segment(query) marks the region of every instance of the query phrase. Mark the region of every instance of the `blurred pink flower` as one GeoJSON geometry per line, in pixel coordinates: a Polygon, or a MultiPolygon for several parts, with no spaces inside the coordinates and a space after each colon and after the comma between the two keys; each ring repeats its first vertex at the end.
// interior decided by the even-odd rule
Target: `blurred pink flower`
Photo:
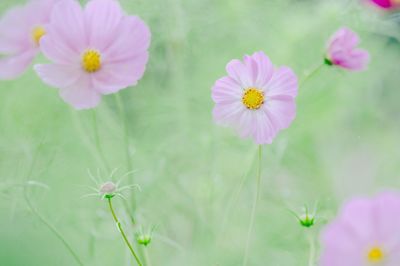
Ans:
{"type": "Polygon", "coordinates": [[[369,52],[363,49],[356,48],[359,43],[359,39],[358,35],[349,29],[344,27],[338,30],[331,38],[328,45],[326,62],[348,70],[355,71],[360,71],[364,70],[369,62],[369,52]]]}
{"type": "Polygon", "coordinates": [[[384,9],[394,9],[399,8],[400,4],[400,0],[368,0],[377,6],[384,9]]]}
{"type": "Polygon", "coordinates": [[[287,67],[274,68],[268,57],[262,52],[257,52],[250,56],[245,56],[243,62],[235,59],[229,62],[226,68],[228,75],[216,81],[212,89],[212,98],[215,103],[213,114],[216,123],[234,128],[242,138],[247,138],[251,137],[258,144],[270,144],[280,130],[287,128],[295,118],[296,110],[295,97],[297,96],[298,86],[297,78],[293,71],[287,67]]]}
{"type": "Polygon", "coordinates": [[[322,242],[323,248],[320,266],[362,266],[371,265],[398,266],[400,259],[400,193],[386,192],[379,195],[373,198],[357,198],[352,200],[344,206],[337,218],[326,227],[322,235],[322,242]]]}
{"type": "Polygon", "coordinates": [[[0,79],[6,80],[9,79],[13,79],[23,74],[30,65],[38,52],[40,51],[39,45],[39,41],[46,32],[46,28],[50,18],[51,11],[56,0],[32,0],[23,6],[16,7],[8,11],[0,21],[0,55],[4,55],[0,59],[0,79]]]}
{"type": "Polygon", "coordinates": [[[136,85],[139,79],[143,76],[148,59],[148,51],[151,35],[147,26],[142,20],[135,16],[125,16],[118,2],[113,0],[91,0],[83,10],[77,2],[72,0],[64,0],[57,4],[54,8],[47,34],[41,39],[40,44],[44,54],[53,64],[36,65],[35,69],[44,82],[60,89],[60,96],[68,103],[78,109],[84,109],[96,107],[101,100],[101,95],[114,93],[126,87],[136,85]]]}

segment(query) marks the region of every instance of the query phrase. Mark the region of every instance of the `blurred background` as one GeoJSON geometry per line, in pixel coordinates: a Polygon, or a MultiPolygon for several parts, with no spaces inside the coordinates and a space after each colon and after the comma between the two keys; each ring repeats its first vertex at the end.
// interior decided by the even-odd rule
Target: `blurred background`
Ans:
{"type": "MultiPolygon", "coordinates": [[[[287,65],[293,68],[301,80],[322,62],[327,38],[341,26],[348,26],[361,35],[363,48],[370,50],[372,60],[367,72],[352,73],[326,66],[303,86],[299,92],[297,117],[291,127],[280,134],[273,143],[263,147],[261,193],[250,249],[249,265],[286,266],[308,265],[309,247],[308,234],[317,241],[320,230],[336,213],[342,203],[353,196],[373,194],[383,189],[397,189],[400,185],[400,89],[400,28],[395,15],[363,4],[358,1],[284,0],[120,0],[127,13],[138,15],[148,23],[152,31],[150,59],[145,76],[136,87],[120,91],[129,125],[130,144],[129,149],[135,171],[131,179],[141,187],[141,192],[134,190],[136,198],[136,227],[131,227],[121,198],[113,200],[116,211],[131,240],[141,231],[146,232],[155,227],[150,245],[146,247],[135,245],[141,255],[148,254],[148,266],[181,266],[234,266],[242,263],[255,188],[255,158],[257,147],[252,141],[239,139],[232,130],[216,126],[211,115],[213,104],[209,93],[215,80],[224,75],[227,61],[260,50],[265,51],[276,65],[287,65]],[[305,205],[318,207],[316,226],[310,229],[302,228],[290,210],[301,214],[305,205]]],[[[134,265],[108,210],[107,202],[97,197],[82,197],[93,192],[88,187],[97,187],[89,176],[88,171],[106,181],[110,174],[96,148],[92,111],[76,111],[62,101],[56,90],[43,84],[33,71],[29,71],[16,81],[0,81],[0,264],[5,266],[38,265],[72,266],[76,264],[63,245],[30,210],[24,197],[24,187],[28,199],[43,216],[60,231],[77,252],[86,265],[134,265]]],[[[124,130],[114,95],[103,97],[101,105],[95,109],[101,146],[110,169],[117,169],[115,181],[128,172],[125,159],[124,130]]],[[[0,7],[2,15],[10,7],[26,2],[22,0],[1,0],[0,7]]],[[[122,180],[123,185],[129,185],[129,177],[122,180]]],[[[36,62],[44,62],[42,56],[36,62]]]]}

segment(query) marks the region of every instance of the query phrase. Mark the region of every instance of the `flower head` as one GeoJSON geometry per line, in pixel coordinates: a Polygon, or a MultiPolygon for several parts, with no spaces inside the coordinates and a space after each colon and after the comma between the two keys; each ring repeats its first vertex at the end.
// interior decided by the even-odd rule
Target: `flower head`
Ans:
{"type": "Polygon", "coordinates": [[[95,177],[89,169],[88,174],[94,183],[96,187],[88,187],[94,192],[85,195],[82,197],[87,197],[92,196],[99,197],[103,199],[110,199],[117,196],[124,198],[123,192],[132,189],[136,188],[140,191],[140,187],[136,184],[121,186],[120,185],[123,179],[134,172],[129,172],[124,174],[120,177],[118,181],[114,181],[114,176],[118,170],[116,167],[110,174],[107,179],[107,181],[103,181],[100,175],[99,169],[95,177]]]}
{"type": "Polygon", "coordinates": [[[327,56],[325,62],[330,65],[334,65],[348,70],[355,71],[360,71],[365,69],[369,61],[369,54],[366,50],[358,48],[357,47],[359,43],[359,38],[357,34],[347,28],[341,28],[332,36],[328,44],[327,52],[327,56]]]}
{"type": "Polygon", "coordinates": [[[379,7],[383,9],[389,10],[396,9],[400,7],[400,0],[370,0],[368,1],[379,7]]]}
{"type": "Polygon", "coordinates": [[[43,53],[53,63],[45,65],[36,65],[35,70],[44,82],[51,86],[59,88],[62,99],[77,109],[93,108],[99,103],[102,95],[114,93],[126,87],[136,85],[139,79],[143,76],[148,59],[148,49],[150,42],[150,31],[144,22],[136,16],[125,16],[118,2],[114,0],[91,0],[83,10],[76,0],[64,0],[55,6],[51,16],[51,22],[47,34],[41,39],[40,43],[43,53]]]}
{"type": "Polygon", "coordinates": [[[223,77],[216,81],[212,89],[212,98],[215,103],[213,114],[216,123],[234,128],[242,138],[251,138],[258,144],[270,144],[276,136],[280,130],[287,128],[295,118],[296,110],[295,97],[297,96],[298,86],[297,78],[293,71],[287,67],[274,68],[268,57],[262,52],[257,52],[250,56],[245,56],[243,62],[238,60],[233,60],[229,62],[226,68],[228,76],[223,77]]]}
{"type": "Polygon", "coordinates": [[[353,199],[344,206],[337,218],[326,227],[322,235],[322,241],[323,249],[320,266],[370,266],[374,265],[379,266],[395,266],[399,265],[400,257],[400,232],[399,228],[400,218],[400,194],[385,192],[373,198],[361,198],[353,199]]]}
{"type": "Polygon", "coordinates": [[[13,8],[4,15],[0,21],[0,55],[4,55],[0,59],[0,79],[6,80],[9,79],[13,79],[23,74],[30,65],[35,57],[40,51],[39,43],[42,37],[46,34],[51,12],[56,0],[32,0],[25,5],[13,8]]]}
{"type": "Polygon", "coordinates": [[[107,181],[100,186],[99,191],[101,195],[102,196],[106,198],[110,198],[114,197],[117,192],[118,192],[118,188],[116,184],[111,181],[107,181]]]}

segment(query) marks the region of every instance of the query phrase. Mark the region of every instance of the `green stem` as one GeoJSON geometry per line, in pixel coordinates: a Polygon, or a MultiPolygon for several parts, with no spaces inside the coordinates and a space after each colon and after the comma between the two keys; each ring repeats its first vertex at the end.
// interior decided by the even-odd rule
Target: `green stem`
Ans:
{"type": "Polygon", "coordinates": [[[107,172],[109,172],[111,168],[110,167],[104,154],[100,139],[99,133],[97,119],[96,112],[93,108],[93,110],[91,110],[92,114],[93,126],[94,136],[94,140],[96,148],[105,167],[107,172]]]}
{"type": "MultiPolygon", "coordinates": [[[[28,194],[27,188],[27,184],[25,184],[23,188],[23,195],[28,207],[34,215],[36,215],[43,224],[58,238],[67,249],[73,257],[77,263],[78,265],[82,266],[84,265],[77,254],[70,245],[56,228],[49,222],[47,220],[33,205],[30,200],[28,194]]],[[[41,142],[34,155],[26,177],[26,183],[32,174],[35,164],[36,164],[37,156],[38,155],[43,143],[41,142]]]]}
{"type": "Polygon", "coordinates": [[[245,251],[243,262],[243,266],[246,266],[248,261],[250,243],[254,224],[255,219],[255,215],[259,198],[260,194],[261,176],[261,165],[262,151],[262,147],[263,146],[259,145],[258,150],[258,167],[257,172],[256,189],[256,193],[253,204],[251,213],[250,222],[248,230],[245,251]]]}
{"type": "Polygon", "coordinates": [[[150,257],[147,250],[148,248],[146,247],[142,250],[144,250],[144,255],[146,263],[145,265],[150,266],[152,265],[150,259],[150,257]]]}
{"type": "Polygon", "coordinates": [[[127,166],[127,171],[129,172],[133,170],[132,161],[131,163],[129,147],[130,147],[129,133],[129,129],[125,113],[123,102],[119,93],[116,94],[116,100],[120,118],[123,124],[124,138],[125,154],[127,166]]]}
{"type": "Polygon", "coordinates": [[[311,266],[315,266],[314,260],[315,258],[315,245],[313,237],[311,233],[312,232],[309,232],[308,236],[309,246],[310,244],[309,258],[308,265],[311,266]]]}
{"type": "Polygon", "coordinates": [[[122,228],[121,224],[118,219],[113,208],[111,198],[108,198],[108,205],[114,220],[118,228],[118,229],[122,236],[125,242],[129,249],[136,261],[139,266],[143,266],[139,258],[135,252],[126,235],[122,228]]]}
{"type": "MultiPolygon", "coordinates": [[[[119,115],[123,125],[124,136],[125,156],[127,167],[127,171],[129,172],[133,171],[133,166],[131,161],[129,147],[130,147],[129,130],[128,124],[124,110],[124,107],[123,102],[119,93],[115,94],[115,97],[117,104],[119,115]]],[[[131,198],[131,202],[133,206],[134,209],[136,205],[135,202],[135,197],[133,193],[132,192],[131,198]]],[[[133,184],[133,179],[132,175],[130,175],[129,182],[131,184],[133,184]]]]}
{"type": "Polygon", "coordinates": [[[305,77],[304,78],[301,82],[299,86],[299,88],[302,88],[306,82],[314,76],[323,68],[325,64],[321,64],[319,65],[311,71],[312,72],[305,77]]]}
{"type": "Polygon", "coordinates": [[[74,258],[78,265],[82,266],[84,265],[80,259],[79,258],[79,257],[70,245],[61,234],[51,223],[47,221],[45,217],[40,214],[39,212],[33,205],[30,201],[28,195],[27,196],[26,185],[24,188],[24,197],[27,204],[29,208],[50,231],[60,240],[74,258]]]}

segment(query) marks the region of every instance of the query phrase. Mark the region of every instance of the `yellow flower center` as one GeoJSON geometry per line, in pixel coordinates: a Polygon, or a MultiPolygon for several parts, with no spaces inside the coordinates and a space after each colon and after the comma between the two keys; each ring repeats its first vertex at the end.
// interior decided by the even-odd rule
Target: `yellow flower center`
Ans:
{"type": "Polygon", "coordinates": [[[41,26],[37,26],[33,29],[32,34],[32,38],[36,45],[39,45],[40,41],[40,40],[46,33],[45,29],[43,29],[45,28],[41,26]]]}
{"type": "Polygon", "coordinates": [[[256,88],[249,88],[245,90],[245,91],[242,98],[242,103],[249,109],[254,110],[259,109],[264,102],[264,93],[258,89],[256,88]]]}
{"type": "Polygon", "coordinates": [[[368,254],[368,260],[371,262],[381,262],[383,260],[384,256],[383,251],[379,248],[375,247],[370,250],[368,254]]]}
{"type": "Polygon", "coordinates": [[[90,73],[92,73],[98,71],[101,67],[101,56],[99,52],[95,50],[91,49],[90,49],[85,52],[84,53],[82,57],[82,65],[84,69],[85,70],[90,73]]]}

